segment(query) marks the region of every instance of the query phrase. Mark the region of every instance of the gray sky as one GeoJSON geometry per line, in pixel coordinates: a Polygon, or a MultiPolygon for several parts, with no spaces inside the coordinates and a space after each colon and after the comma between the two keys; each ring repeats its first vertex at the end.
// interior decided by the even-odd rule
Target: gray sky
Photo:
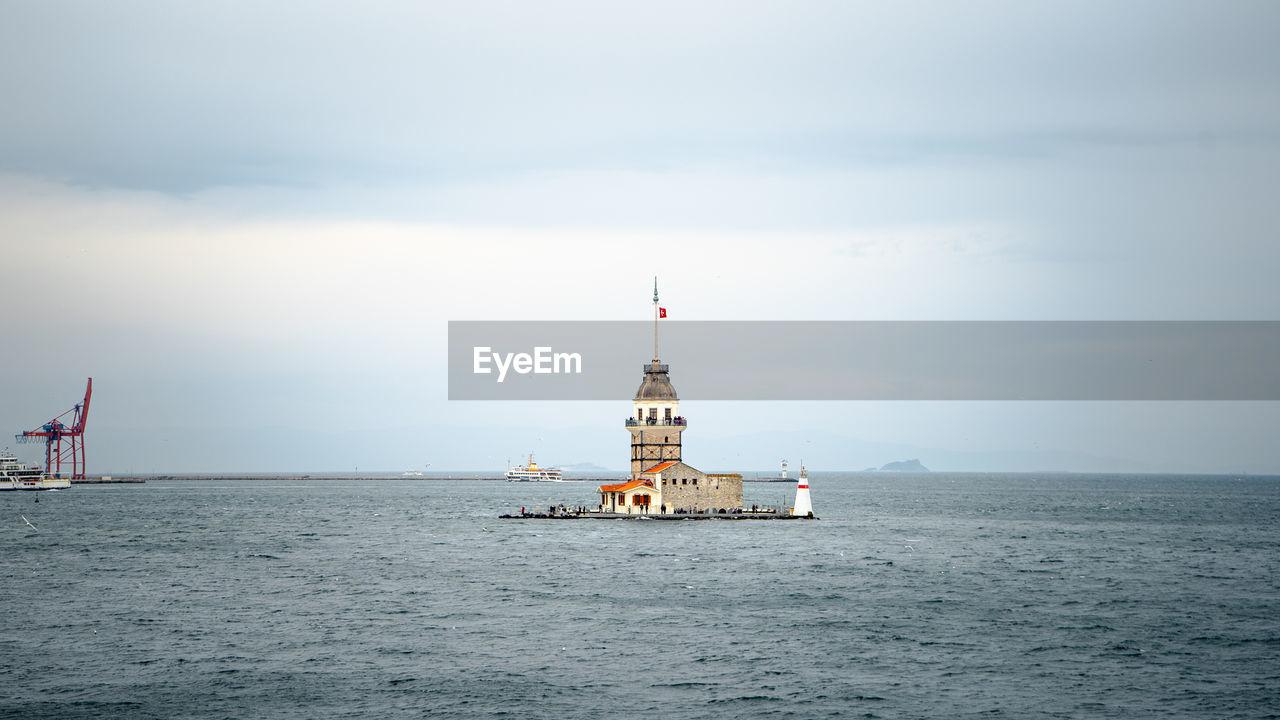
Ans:
{"type": "MultiPolygon", "coordinates": [[[[664,303],[678,319],[1046,319],[1280,319],[1277,188],[1280,184],[1280,7],[1274,3],[969,3],[314,3],[9,2],[0,7],[0,245],[7,277],[0,290],[11,348],[0,376],[0,427],[14,434],[71,407],[91,375],[97,385],[88,436],[91,471],[311,470],[497,467],[533,448],[546,460],[625,467],[630,385],[612,403],[447,403],[444,364],[448,319],[645,319],[652,275],[662,275],[664,303]]],[[[1280,420],[1276,403],[771,403],[688,403],[687,460],[707,469],[768,466],[806,453],[815,467],[860,468],[914,455],[937,469],[1103,469],[1280,472],[1280,454],[1264,431],[1280,420]]]]}

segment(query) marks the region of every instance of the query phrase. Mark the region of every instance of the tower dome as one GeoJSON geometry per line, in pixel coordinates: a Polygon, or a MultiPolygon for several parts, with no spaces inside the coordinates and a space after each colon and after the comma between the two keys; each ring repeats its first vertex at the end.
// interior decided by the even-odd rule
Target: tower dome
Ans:
{"type": "Polygon", "coordinates": [[[636,393],[635,400],[659,400],[674,401],[678,400],[677,394],[669,379],[669,366],[665,364],[660,364],[656,362],[644,365],[644,378],[636,393]]]}

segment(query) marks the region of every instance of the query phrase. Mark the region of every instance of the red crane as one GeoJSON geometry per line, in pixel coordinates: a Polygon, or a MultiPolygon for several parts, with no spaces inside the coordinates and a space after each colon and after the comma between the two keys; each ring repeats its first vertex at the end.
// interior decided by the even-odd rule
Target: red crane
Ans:
{"type": "Polygon", "coordinates": [[[62,477],[62,463],[68,459],[71,466],[71,479],[85,479],[85,459],[83,435],[88,413],[92,389],[92,378],[89,378],[83,403],[76,404],[73,408],[56,417],[38,429],[24,432],[15,438],[21,442],[37,442],[43,439],[46,445],[45,466],[46,472],[51,472],[54,476],[62,477]],[[61,421],[68,415],[72,415],[69,426],[61,421]]]}

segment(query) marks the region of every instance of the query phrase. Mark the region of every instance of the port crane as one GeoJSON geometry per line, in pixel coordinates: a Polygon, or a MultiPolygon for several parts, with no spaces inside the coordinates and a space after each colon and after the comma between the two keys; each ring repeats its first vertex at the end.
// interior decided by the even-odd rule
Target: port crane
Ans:
{"type": "Polygon", "coordinates": [[[59,415],[35,430],[27,431],[15,436],[17,441],[28,443],[43,441],[46,445],[45,462],[45,471],[56,477],[62,477],[62,464],[69,461],[71,468],[71,479],[85,479],[85,456],[83,435],[88,413],[92,390],[92,378],[89,378],[83,402],[75,405],[69,410],[59,415]],[[62,421],[69,415],[71,416],[69,425],[62,421]]]}

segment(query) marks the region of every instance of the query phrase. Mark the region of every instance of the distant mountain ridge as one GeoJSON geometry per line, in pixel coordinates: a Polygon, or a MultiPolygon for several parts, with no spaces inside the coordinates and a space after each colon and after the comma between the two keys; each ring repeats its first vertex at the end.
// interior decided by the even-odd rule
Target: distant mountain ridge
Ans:
{"type": "Polygon", "coordinates": [[[565,464],[558,467],[565,473],[578,474],[608,474],[617,472],[590,462],[578,462],[580,463],[565,464]]]}

